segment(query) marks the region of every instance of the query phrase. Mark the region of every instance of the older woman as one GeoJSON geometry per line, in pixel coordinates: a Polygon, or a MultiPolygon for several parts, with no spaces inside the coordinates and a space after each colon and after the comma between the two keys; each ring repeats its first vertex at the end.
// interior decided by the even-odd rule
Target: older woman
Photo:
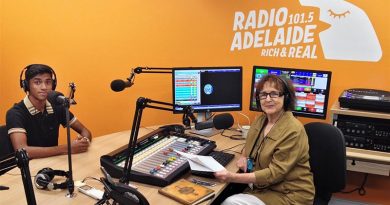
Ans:
{"type": "Polygon", "coordinates": [[[244,173],[233,173],[226,170],[215,173],[216,178],[224,182],[246,183],[250,185],[244,193],[234,195],[229,197],[222,203],[223,205],[232,204],[247,204],[260,205],[267,204],[271,205],[276,204],[313,204],[314,192],[313,176],[310,171],[309,158],[309,150],[308,139],[303,126],[293,115],[291,111],[294,108],[296,99],[295,92],[291,82],[281,77],[274,75],[265,75],[257,85],[256,90],[256,97],[259,109],[264,112],[252,125],[248,133],[245,147],[240,158],[237,162],[237,165],[244,173]]]}

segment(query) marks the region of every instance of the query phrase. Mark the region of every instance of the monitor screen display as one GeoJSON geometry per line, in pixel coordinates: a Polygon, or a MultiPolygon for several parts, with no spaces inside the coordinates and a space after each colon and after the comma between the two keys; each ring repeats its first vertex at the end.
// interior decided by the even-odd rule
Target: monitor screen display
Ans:
{"type": "Polygon", "coordinates": [[[294,115],[304,117],[325,119],[326,117],[329,94],[330,85],[331,79],[331,72],[329,71],[310,70],[302,69],[288,68],[284,68],[260,66],[254,66],[252,74],[251,90],[250,103],[250,110],[254,111],[258,111],[256,103],[255,92],[256,94],[256,85],[264,75],[271,74],[282,76],[291,80],[294,86],[296,92],[297,102],[294,110],[293,111],[294,115]]]}
{"type": "MultiPolygon", "coordinates": [[[[207,112],[230,111],[238,111],[242,110],[242,67],[192,67],[190,68],[174,68],[172,72],[173,88],[173,104],[184,106],[192,106],[195,112],[207,112]]],[[[182,107],[178,106],[174,106],[174,113],[179,113],[183,111],[182,107]]]]}

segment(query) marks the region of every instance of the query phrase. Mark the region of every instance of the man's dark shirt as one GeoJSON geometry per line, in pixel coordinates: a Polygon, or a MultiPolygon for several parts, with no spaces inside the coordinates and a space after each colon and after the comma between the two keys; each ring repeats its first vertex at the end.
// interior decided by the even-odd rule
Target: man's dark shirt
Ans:
{"type": "MultiPolygon", "coordinates": [[[[46,102],[45,110],[43,112],[39,112],[32,104],[27,95],[22,101],[14,105],[11,109],[7,111],[6,119],[6,123],[8,134],[19,132],[26,133],[28,146],[49,147],[58,145],[59,125],[66,126],[66,115],[64,107],[57,105],[54,103],[47,101],[46,102]]],[[[70,111],[70,124],[74,123],[76,119],[70,111]]]]}

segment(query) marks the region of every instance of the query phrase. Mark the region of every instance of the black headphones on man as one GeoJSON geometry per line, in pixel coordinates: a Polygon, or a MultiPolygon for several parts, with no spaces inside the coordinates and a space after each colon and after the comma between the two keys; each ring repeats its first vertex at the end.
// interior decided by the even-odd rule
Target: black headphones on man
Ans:
{"type": "Polygon", "coordinates": [[[51,182],[55,176],[63,176],[67,178],[69,177],[69,176],[68,172],[61,170],[54,170],[50,168],[44,168],[39,171],[35,177],[34,182],[35,182],[35,186],[39,189],[46,189],[50,190],[61,189],[66,189],[67,187],[67,180],[64,182],[59,184],[51,182]]]}
{"type": "MultiPolygon", "coordinates": [[[[288,88],[288,84],[285,78],[280,76],[274,75],[281,81],[283,85],[283,92],[284,98],[283,109],[286,110],[287,110],[291,100],[290,97],[291,96],[290,92],[288,88]]],[[[259,92],[256,88],[255,96],[256,100],[256,105],[259,111],[262,111],[260,101],[260,96],[259,98],[260,90],[259,92]]]]}
{"type": "Polygon", "coordinates": [[[29,91],[29,84],[28,80],[24,79],[23,80],[23,76],[31,67],[36,66],[41,66],[46,67],[51,70],[52,74],[52,78],[53,82],[52,86],[52,90],[56,90],[55,89],[57,85],[57,79],[55,71],[50,67],[46,65],[40,64],[32,64],[27,66],[21,71],[20,78],[20,86],[23,90],[25,92],[29,91]]]}

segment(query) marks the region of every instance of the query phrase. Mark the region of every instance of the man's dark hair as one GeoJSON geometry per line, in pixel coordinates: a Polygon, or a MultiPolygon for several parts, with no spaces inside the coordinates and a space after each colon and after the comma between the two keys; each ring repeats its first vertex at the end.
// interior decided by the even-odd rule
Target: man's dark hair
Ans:
{"type": "Polygon", "coordinates": [[[25,76],[25,80],[28,82],[33,78],[38,75],[47,73],[51,75],[53,79],[53,69],[47,65],[41,64],[32,64],[26,67],[25,76]]]}

